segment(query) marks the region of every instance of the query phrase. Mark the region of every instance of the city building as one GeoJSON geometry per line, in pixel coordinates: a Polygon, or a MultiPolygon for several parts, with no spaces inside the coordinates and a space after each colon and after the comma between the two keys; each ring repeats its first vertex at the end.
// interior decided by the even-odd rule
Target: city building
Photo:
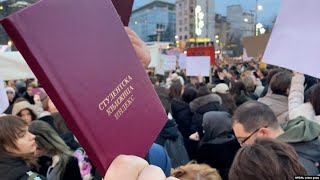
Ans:
{"type": "Polygon", "coordinates": [[[216,50],[221,51],[219,52],[223,51],[223,50],[226,45],[228,41],[229,34],[230,24],[227,20],[226,16],[222,16],[221,14],[216,14],[215,19],[215,40],[216,50]]]}
{"type": "Polygon", "coordinates": [[[155,41],[159,41],[174,42],[176,33],[176,19],[175,4],[169,1],[161,0],[154,0],[147,3],[137,7],[133,11],[130,20],[129,26],[132,30],[136,32],[139,37],[143,40],[147,42],[155,41]]]}
{"type": "Polygon", "coordinates": [[[215,5],[214,0],[177,0],[176,3],[176,30],[177,40],[181,41],[185,41],[187,42],[191,39],[197,39],[195,38],[203,39],[207,39],[214,40],[215,34],[215,5]]]}
{"type": "MultiPolygon", "coordinates": [[[[37,1],[38,0],[7,0],[5,1],[1,1],[0,4],[0,19],[1,19],[19,10],[28,6],[37,1]]],[[[9,37],[1,25],[0,30],[0,45],[12,45],[12,42],[9,37]]]]}
{"type": "Polygon", "coordinates": [[[242,41],[243,37],[252,36],[256,35],[255,34],[255,16],[253,12],[245,12],[241,5],[232,5],[227,7],[227,20],[229,24],[229,29],[226,46],[225,47],[228,52],[229,52],[228,55],[233,56],[238,56],[242,54],[243,50],[242,41]]]}
{"type": "Polygon", "coordinates": [[[245,12],[241,5],[233,5],[227,7],[227,20],[230,24],[230,35],[236,38],[242,39],[242,37],[250,36],[254,36],[255,32],[255,17],[253,12],[245,12]]]}

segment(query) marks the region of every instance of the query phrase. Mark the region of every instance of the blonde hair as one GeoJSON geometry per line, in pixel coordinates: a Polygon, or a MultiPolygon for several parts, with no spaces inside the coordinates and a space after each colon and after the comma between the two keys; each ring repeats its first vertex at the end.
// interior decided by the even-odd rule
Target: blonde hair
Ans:
{"type": "Polygon", "coordinates": [[[222,180],[222,179],[217,170],[213,168],[212,169],[209,165],[203,164],[195,164],[195,162],[191,162],[185,166],[183,166],[176,168],[172,175],[173,176],[180,179],[181,180],[222,180]]]}

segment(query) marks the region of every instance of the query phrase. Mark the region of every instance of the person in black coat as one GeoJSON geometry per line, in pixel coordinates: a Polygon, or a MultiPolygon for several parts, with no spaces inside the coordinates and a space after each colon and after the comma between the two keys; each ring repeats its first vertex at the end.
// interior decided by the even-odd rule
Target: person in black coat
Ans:
{"type": "Polygon", "coordinates": [[[225,112],[209,112],[204,115],[203,122],[204,132],[204,136],[202,139],[197,153],[196,160],[199,163],[204,163],[210,165],[211,167],[216,168],[221,176],[224,180],[228,179],[228,174],[234,158],[236,154],[240,147],[240,145],[237,140],[232,131],[232,126],[231,115],[225,112]]]}
{"type": "Polygon", "coordinates": [[[181,134],[178,129],[176,122],[172,119],[171,112],[170,113],[171,107],[170,100],[169,96],[161,95],[162,94],[158,95],[163,106],[168,116],[168,120],[166,124],[158,136],[155,142],[156,143],[164,147],[168,153],[169,156],[171,160],[172,166],[174,168],[178,167],[187,163],[188,163],[189,159],[187,152],[184,146],[184,140],[181,134]]]}
{"type": "Polygon", "coordinates": [[[170,86],[170,91],[169,95],[171,99],[171,107],[172,115],[178,125],[178,128],[182,135],[187,140],[192,133],[191,130],[191,122],[193,114],[189,106],[189,103],[196,98],[197,94],[197,90],[196,89],[192,87],[188,87],[184,89],[184,92],[181,99],[181,95],[182,85],[180,84],[173,83],[171,87],[170,86]]]}
{"type": "Polygon", "coordinates": [[[212,94],[209,89],[205,86],[203,86],[199,88],[198,92],[198,96],[195,100],[190,103],[190,108],[192,113],[193,112],[194,114],[192,118],[191,127],[192,134],[198,132],[201,138],[203,134],[203,129],[202,125],[203,121],[203,116],[206,112],[213,111],[224,111],[228,112],[228,110],[222,106],[222,100],[220,96],[216,94],[212,94]]]}

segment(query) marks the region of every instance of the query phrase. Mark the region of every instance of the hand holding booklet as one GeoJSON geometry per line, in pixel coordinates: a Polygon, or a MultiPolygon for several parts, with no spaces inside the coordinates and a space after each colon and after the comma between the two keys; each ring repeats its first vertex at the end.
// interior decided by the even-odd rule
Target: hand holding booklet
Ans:
{"type": "Polygon", "coordinates": [[[129,154],[144,157],[156,137],[166,122],[167,118],[163,108],[138,57],[118,15],[110,0],[76,0],[47,0],[42,0],[27,8],[3,19],[1,23],[48,94],[63,116],[68,126],[75,135],[101,174],[105,173],[112,160],[120,154],[129,154]]]}

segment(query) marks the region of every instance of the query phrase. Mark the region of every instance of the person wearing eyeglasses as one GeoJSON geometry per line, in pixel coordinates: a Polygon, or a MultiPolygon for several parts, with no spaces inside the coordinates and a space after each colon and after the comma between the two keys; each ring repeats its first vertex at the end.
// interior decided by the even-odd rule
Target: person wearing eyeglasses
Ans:
{"type": "Polygon", "coordinates": [[[249,145],[254,143],[256,139],[264,137],[268,138],[277,139],[283,142],[290,144],[296,151],[299,156],[299,161],[304,167],[307,171],[309,175],[318,175],[319,171],[316,165],[320,159],[320,142],[319,138],[320,132],[320,125],[315,122],[306,119],[301,117],[291,120],[280,126],[276,116],[270,108],[266,105],[262,103],[255,101],[250,101],[245,103],[238,108],[234,114],[233,119],[233,129],[236,136],[241,146],[249,145]]]}

